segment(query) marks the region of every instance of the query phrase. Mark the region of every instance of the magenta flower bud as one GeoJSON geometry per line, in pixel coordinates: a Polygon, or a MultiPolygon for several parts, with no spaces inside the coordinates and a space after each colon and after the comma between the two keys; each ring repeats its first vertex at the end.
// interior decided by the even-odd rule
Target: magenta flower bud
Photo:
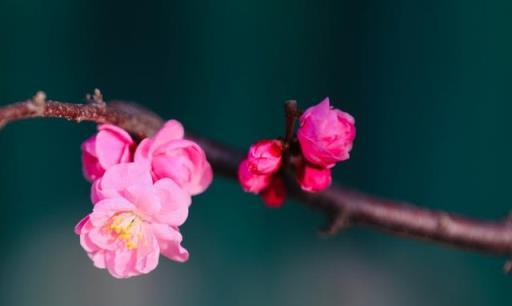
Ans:
{"type": "Polygon", "coordinates": [[[330,168],[322,168],[316,167],[307,163],[304,163],[299,170],[297,174],[297,179],[300,186],[304,191],[311,192],[317,192],[325,190],[326,188],[330,186],[332,179],[331,172],[330,168]]]}
{"type": "Polygon", "coordinates": [[[281,178],[275,175],[271,179],[269,186],[264,190],[260,194],[263,200],[268,207],[275,208],[281,207],[285,200],[286,196],[286,188],[281,178]]]}
{"type": "Polygon", "coordinates": [[[271,174],[257,174],[250,170],[249,164],[247,160],[243,160],[239,165],[238,174],[238,178],[241,185],[244,191],[257,194],[264,190],[270,183],[271,174]]]}
{"type": "Polygon", "coordinates": [[[354,118],[349,114],[337,109],[331,109],[329,102],[329,98],[325,98],[322,102],[307,109],[300,118],[300,126],[298,132],[298,139],[304,156],[306,160],[318,166],[330,168],[334,166],[336,162],[340,162],[349,158],[349,153],[356,135],[355,122],[354,118]]]}
{"type": "Polygon", "coordinates": [[[250,170],[255,173],[262,174],[270,174],[278,171],[282,161],[283,145],[281,141],[277,140],[262,140],[251,146],[247,158],[249,165],[250,170]]]}
{"type": "Polygon", "coordinates": [[[99,126],[98,127],[98,133],[84,141],[81,146],[82,152],[83,173],[86,179],[92,182],[93,181],[101,177],[105,172],[107,170],[114,165],[131,161],[132,157],[132,153],[134,146],[134,142],[128,133],[122,129],[116,126],[108,124],[104,124],[99,126]]]}

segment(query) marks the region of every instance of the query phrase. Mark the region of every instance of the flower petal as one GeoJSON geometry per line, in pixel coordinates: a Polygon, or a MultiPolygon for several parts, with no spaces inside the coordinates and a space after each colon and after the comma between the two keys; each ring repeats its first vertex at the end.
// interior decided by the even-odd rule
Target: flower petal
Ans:
{"type": "Polygon", "coordinates": [[[184,135],[184,129],[182,125],[179,121],[175,120],[168,120],[164,125],[157,133],[153,139],[154,142],[152,147],[157,148],[169,142],[174,140],[183,139],[184,135]]]}
{"type": "Polygon", "coordinates": [[[132,203],[121,197],[117,198],[113,198],[105,199],[100,201],[94,206],[93,211],[89,216],[90,222],[96,227],[100,227],[104,225],[111,217],[117,213],[121,212],[130,211],[134,211],[136,208],[132,203]]]}
{"type": "Polygon", "coordinates": [[[153,186],[136,185],[127,188],[123,193],[124,198],[135,206],[138,213],[145,216],[151,216],[159,213],[161,207],[160,200],[153,186]]]}
{"type": "Polygon", "coordinates": [[[188,210],[191,203],[191,196],[180,187],[171,179],[166,178],[158,181],[154,184],[155,191],[159,198],[161,204],[161,208],[159,213],[153,217],[156,222],[163,223],[174,226],[182,225],[188,217],[188,210]]]}
{"type": "Polygon", "coordinates": [[[131,186],[137,185],[144,186],[152,186],[152,180],[150,171],[147,165],[140,163],[126,163],[124,164],[117,164],[108,169],[98,183],[93,185],[92,198],[97,201],[107,198],[118,197],[121,191],[131,186]]]}
{"type": "Polygon", "coordinates": [[[187,250],[181,246],[182,236],[178,230],[170,226],[162,224],[152,224],[151,228],[153,233],[158,241],[160,248],[161,254],[172,260],[179,262],[184,262],[188,260],[189,254],[187,250]]]}

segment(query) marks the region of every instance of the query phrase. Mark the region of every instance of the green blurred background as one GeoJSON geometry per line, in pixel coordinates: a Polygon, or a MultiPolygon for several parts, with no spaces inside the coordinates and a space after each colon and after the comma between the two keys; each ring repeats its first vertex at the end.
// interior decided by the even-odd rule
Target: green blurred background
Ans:
{"type": "MultiPolygon", "coordinates": [[[[329,95],[334,104],[356,116],[358,134],[351,160],[336,167],[335,181],[369,192],[481,218],[500,218],[510,211],[510,144],[512,24],[510,1],[340,1],[157,1],[151,2],[0,0],[0,104],[23,100],[42,88],[50,98],[78,102],[95,87],[102,89],[106,97],[138,101],[165,117],[181,119],[187,129],[243,149],[257,139],[282,135],[282,101],[295,97],[304,108],[329,95]]],[[[328,240],[317,236],[324,217],[292,202],[277,210],[266,209],[258,198],[242,192],[236,183],[217,177],[208,192],[194,199],[189,220],[182,229],[192,259],[185,265],[162,259],[158,269],[146,276],[120,281],[93,267],[72,230],[75,223],[90,210],[89,185],[81,176],[79,143],[95,131],[91,123],[76,124],[57,120],[36,120],[13,123],[0,132],[0,271],[0,305],[298,305],[511,305],[512,279],[500,272],[504,260],[416,241],[401,239],[358,227],[328,240]]]]}

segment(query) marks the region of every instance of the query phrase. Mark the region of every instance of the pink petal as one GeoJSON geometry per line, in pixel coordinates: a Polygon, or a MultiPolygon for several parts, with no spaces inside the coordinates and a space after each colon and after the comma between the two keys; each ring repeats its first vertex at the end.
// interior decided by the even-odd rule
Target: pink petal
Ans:
{"type": "Polygon", "coordinates": [[[94,135],[88,138],[82,143],[81,148],[83,151],[88,153],[93,156],[96,156],[95,144],[96,140],[96,135],[94,135]]]}
{"type": "Polygon", "coordinates": [[[179,121],[175,120],[168,120],[164,125],[157,133],[153,138],[153,143],[152,147],[157,148],[171,141],[181,139],[184,137],[184,129],[182,125],[179,121]]]}
{"type": "Polygon", "coordinates": [[[120,212],[133,211],[137,208],[132,204],[125,199],[120,197],[118,198],[113,198],[105,199],[100,201],[94,206],[93,211],[89,216],[90,222],[96,227],[101,227],[114,215],[120,212]]]}
{"type": "Polygon", "coordinates": [[[275,172],[279,170],[281,164],[283,149],[283,145],[281,141],[274,139],[269,140],[261,140],[251,146],[248,153],[247,157],[249,165],[251,171],[258,174],[270,174],[275,172]]]}
{"type": "Polygon", "coordinates": [[[261,192],[261,196],[263,200],[267,206],[273,208],[277,208],[282,206],[286,198],[286,188],[281,178],[277,175],[273,175],[270,184],[266,189],[261,192]]]}
{"type": "Polygon", "coordinates": [[[117,278],[127,278],[138,274],[134,267],[136,259],[136,252],[133,250],[129,250],[122,248],[111,252],[107,253],[105,258],[106,266],[111,275],[117,278]]]}
{"type": "Polygon", "coordinates": [[[112,197],[117,197],[121,191],[131,186],[137,185],[146,186],[152,186],[152,179],[148,166],[141,163],[127,163],[125,164],[121,164],[115,165],[106,171],[104,175],[97,184],[94,184],[92,194],[93,200],[99,200],[112,197]]]}
{"type": "Polygon", "coordinates": [[[297,179],[302,190],[309,192],[315,192],[322,191],[329,187],[332,181],[331,174],[331,170],[328,168],[320,168],[306,163],[298,170],[297,179]]]}
{"type": "Polygon", "coordinates": [[[188,260],[189,254],[187,250],[181,246],[182,237],[178,230],[170,226],[162,224],[152,224],[151,227],[153,233],[158,241],[160,248],[161,254],[172,260],[179,262],[184,262],[188,260]]]}
{"type": "Polygon", "coordinates": [[[148,273],[155,269],[158,264],[159,260],[160,252],[160,248],[157,240],[147,225],[144,231],[144,242],[141,246],[137,248],[137,259],[135,263],[135,268],[138,272],[143,273],[148,273]]]}
{"type": "Polygon", "coordinates": [[[248,161],[247,159],[241,162],[238,169],[238,178],[241,185],[244,191],[257,194],[264,190],[270,183],[271,174],[266,174],[262,175],[253,173],[249,168],[248,161]]]}
{"type": "Polygon", "coordinates": [[[96,252],[88,254],[90,258],[93,262],[94,266],[100,269],[104,269],[106,268],[105,257],[104,251],[101,250],[96,252]]]}
{"type": "Polygon", "coordinates": [[[319,103],[313,106],[308,108],[303,114],[301,117],[301,121],[306,117],[311,116],[315,118],[320,118],[325,117],[329,113],[330,107],[330,101],[328,97],[326,97],[319,103]]]}
{"type": "Polygon", "coordinates": [[[145,162],[146,163],[150,162],[150,158],[151,158],[149,151],[151,147],[153,142],[151,139],[147,138],[141,141],[137,147],[134,157],[134,161],[137,163],[145,162]]]}
{"type": "Polygon", "coordinates": [[[80,235],[83,228],[87,223],[89,220],[89,215],[88,215],[82,219],[75,225],[74,232],[78,235],[80,235]]]}
{"type": "Polygon", "coordinates": [[[311,139],[307,136],[302,134],[299,129],[298,137],[299,143],[300,143],[303,155],[309,162],[318,166],[323,167],[331,168],[335,166],[337,159],[332,153],[322,146],[318,145],[318,141],[311,139]]]}
{"type": "Polygon", "coordinates": [[[144,216],[152,216],[159,213],[161,207],[160,200],[153,186],[136,185],[127,188],[123,193],[124,197],[131,203],[135,206],[138,213],[144,216]]]}
{"type": "Polygon", "coordinates": [[[131,137],[128,132],[127,132],[123,129],[117,126],[110,124],[103,124],[98,126],[98,131],[105,131],[117,136],[117,137],[125,142],[133,142],[132,138],[131,137]]]}
{"type": "Polygon", "coordinates": [[[117,245],[116,238],[112,236],[110,232],[103,229],[99,227],[94,227],[91,231],[81,236],[81,240],[83,248],[88,252],[100,249],[103,250],[114,250],[118,247],[117,245]],[[88,246],[90,248],[89,250],[84,246],[88,246]]]}
{"type": "Polygon", "coordinates": [[[99,163],[96,154],[95,146],[96,140],[96,134],[83,142],[81,146],[82,154],[82,169],[84,176],[87,180],[91,182],[102,176],[105,170],[99,163]]]}
{"type": "Polygon", "coordinates": [[[103,198],[106,198],[106,196],[104,196],[100,186],[100,179],[98,179],[94,181],[91,187],[90,198],[91,196],[91,201],[93,204],[94,205],[95,204],[103,198]]]}
{"type": "Polygon", "coordinates": [[[97,135],[96,140],[96,154],[98,158],[99,163],[103,168],[107,169],[113,165],[123,162],[128,162],[131,156],[125,154],[125,148],[130,146],[133,142],[133,141],[126,142],[125,140],[121,139],[116,135],[104,130],[100,130],[97,135]]]}
{"type": "Polygon", "coordinates": [[[192,185],[187,188],[188,192],[192,195],[196,195],[201,193],[205,191],[213,181],[213,171],[211,166],[208,161],[205,160],[202,167],[202,171],[200,175],[199,176],[200,178],[197,184],[192,185]]]}
{"type": "Polygon", "coordinates": [[[161,205],[161,209],[158,215],[153,216],[153,219],[161,223],[176,226],[182,225],[186,220],[188,216],[188,209],[191,203],[191,196],[181,188],[171,179],[161,179],[155,183],[154,188],[160,200],[161,205]]]}
{"type": "Polygon", "coordinates": [[[100,247],[92,240],[90,239],[89,234],[90,233],[84,233],[80,235],[80,244],[85,251],[89,253],[89,252],[93,252],[98,251],[100,247]]]}

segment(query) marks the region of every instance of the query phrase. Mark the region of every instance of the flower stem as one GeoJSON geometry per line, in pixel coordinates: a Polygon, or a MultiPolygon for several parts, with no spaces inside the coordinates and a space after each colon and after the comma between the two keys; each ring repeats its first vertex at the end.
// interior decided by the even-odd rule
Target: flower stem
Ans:
{"type": "Polygon", "coordinates": [[[285,118],[286,116],[285,125],[285,137],[284,142],[285,148],[288,148],[292,142],[294,137],[295,128],[295,124],[297,117],[298,110],[297,109],[297,101],[295,100],[287,100],[284,105],[285,111],[285,118]]]}

